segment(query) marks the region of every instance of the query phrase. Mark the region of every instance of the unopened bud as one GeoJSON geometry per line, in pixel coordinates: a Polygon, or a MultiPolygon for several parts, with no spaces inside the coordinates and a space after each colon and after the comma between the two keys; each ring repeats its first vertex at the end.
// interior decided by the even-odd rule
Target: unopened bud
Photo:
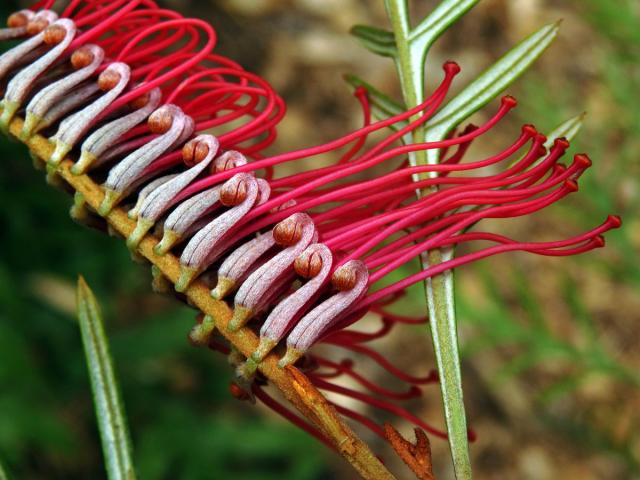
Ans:
{"type": "Polygon", "coordinates": [[[213,174],[223,172],[247,163],[246,158],[239,152],[231,150],[224,153],[217,158],[215,160],[211,168],[211,173],[213,174]]]}
{"type": "Polygon", "coordinates": [[[111,69],[107,69],[99,76],[98,81],[98,85],[101,90],[106,92],[111,90],[116,87],[120,81],[121,75],[117,72],[111,69]]]}
{"type": "Polygon", "coordinates": [[[238,400],[242,401],[246,401],[251,399],[251,395],[245,390],[239,386],[234,382],[232,382],[229,386],[229,391],[232,396],[238,400]]]}
{"type": "Polygon", "coordinates": [[[295,260],[294,267],[297,274],[306,279],[315,278],[320,272],[323,265],[321,255],[317,252],[313,252],[309,254],[305,252],[295,260]]]}
{"type": "Polygon", "coordinates": [[[246,199],[247,195],[247,184],[243,181],[238,182],[234,182],[230,184],[228,183],[223,186],[220,192],[220,201],[224,206],[230,207],[238,205],[246,199]]]}
{"type": "Polygon", "coordinates": [[[29,16],[23,11],[19,11],[21,12],[16,12],[12,14],[8,17],[7,24],[8,28],[19,28],[27,26],[29,22],[29,16]]]}
{"type": "Polygon", "coordinates": [[[167,132],[171,128],[173,121],[173,116],[169,110],[164,108],[160,108],[151,114],[148,120],[148,126],[152,133],[157,134],[163,134],[167,132]]]}
{"type": "Polygon", "coordinates": [[[67,33],[66,29],[60,25],[55,25],[55,24],[48,27],[44,30],[44,35],[43,39],[45,43],[50,46],[54,46],[60,43],[65,37],[67,33]]]}
{"type": "Polygon", "coordinates": [[[201,162],[206,158],[209,153],[209,148],[206,143],[195,139],[186,144],[183,148],[182,153],[183,160],[186,166],[190,168],[201,162]]]}
{"type": "Polygon", "coordinates": [[[151,97],[150,92],[148,92],[144,94],[139,96],[129,103],[130,107],[136,110],[143,108],[149,103],[151,97]]]}
{"type": "Polygon", "coordinates": [[[335,271],[332,277],[331,281],[333,286],[339,291],[347,291],[353,289],[356,284],[357,280],[357,275],[355,269],[348,266],[344,266],[335,271]]]}
{"type": "Polygon", "coordinates": [[[27,32],[29,36],[34,36],[40,33],[44,30],[49,26],[49,22],[45,19],[41,18],[37,18],[32,20],[27,23],[27,32]]]}
{"type": "Polygon", "coordinates": [[[274,239],[276,243],[282,246],[290,246],[296,244],[300,239],[302,235],[302,225],[294,219],[287,218],[275,226],[272,233],[274,239]]]}
{"type": "Polygon", "coordinates": [[[94,59],[94,55],[90,47],[83,46],[74,52],[71,57],[71,63],[74,69],[78,70],[86,67],[92,63],[94,59]]]}

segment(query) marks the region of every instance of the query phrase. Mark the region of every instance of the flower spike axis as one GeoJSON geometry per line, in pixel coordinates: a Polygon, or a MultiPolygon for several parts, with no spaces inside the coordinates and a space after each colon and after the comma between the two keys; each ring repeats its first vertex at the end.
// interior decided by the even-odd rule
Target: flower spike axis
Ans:
{"type": "Polygon", "coordinates": [[[1,125],[24,142],[47,165],[49,181],[62,180],[76,191],[75,217],[87,223],[105,223],[127,239],[127,247],[153,264],[154,285],[166,280],[205,314],[191,333],[192,341],[228,353],[239,374],[234,396],[258,399],[346,456],[365,479],[393,477],[341,420],[341,414],[386,439],[384,426],[334,401],[330,402],[319,392],[331,392],[395,415],[436,436],[447,438],[445,433],[427,424],[397,403],[422,395],[421,385],[438,382],[438,375],[410,376],[369,345],[399,325],[418,321],[387,312],[410,285],[487,256],[518,250],[546,256],[567,256],[604,246],[603,233],[620,226],[620,218],[611,216],[597,228],[565,240],[544,242],[520,241],[477,228],[488,218],[510,219],[538,212],[578,190],[578,179],[591,163],[586,155],[577,155],[568,167],[560,163],[569,143],[559,138],[547,152],[544,137],[527,125],[510,146],[484,160],[466,161],[467,148],[474,140],[496,128],[516,105],[514,98],[504,97],[494,115],[483,125],[469,127],[444,139],[397,146],[402,138],[420,131],[440,110],[460,69],[454,62],[445,62],[442,83],[420,104],[385,120],[372,121],[369,94],[363,86],[354,93],[363,110],[363,127],[327,144],[268,157],[262,152],[275,141],[277,124],[285,115],[285,103],[264,80],[214,52],[217,39],[213,28],[201,20],[187,19],[148,0],[106,2],[74,0],[59,15],[51,10],[54,1],[43,1],[10,17],[0,38],[22,38],[22,42],[0,57],[0,80],[9,80],[3,95],[1,125]],[[438,263],[383,288],[381,284],[388,274],[426,252],[463,243],[481,246],[471,253],[438,263]],[[326,358],[312,347],[321,344],[333,345],[347,352],[366,356],[407,388],[396,392],[361,375],[351,359],[326,358]],[[281,177],[279,165],[342,150],[336,164],[281,177]],[[366,315],[378,317],[383,327],[372,336],[349,328],[366,315]],[[277,386],[306,419],[299,418],[266,392],[269,385],[277,386]],[[438,164],[409,164],[405,157],[439,151],[443,161],[438,164]],[[352,378],[362,389],[344,388],[339,379],[352,378]],[[489,166],[502,169],[488,176],[482,169],[489,166]],[[416,199],[416,187],[426,192],[416,199]],[[397,130],[383,136],[389,125],[397,130]]]}

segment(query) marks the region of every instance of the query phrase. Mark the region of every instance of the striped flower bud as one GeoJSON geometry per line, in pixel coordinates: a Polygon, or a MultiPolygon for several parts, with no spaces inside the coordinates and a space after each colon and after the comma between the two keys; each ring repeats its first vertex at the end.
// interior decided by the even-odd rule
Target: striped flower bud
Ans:
{"type": "Polygon", "coordinates": [[[323,336],[330,327],[340,320],[341,316],[345,315],[353,304],[360,300],[367,290],[368,286],[369,273],[364,263],[357,260],[348,262],[334,272],[332,279],[333,284],[339,286],[339,292],[333,295],[306,314],[294,328],[287,338],[287,352],[278,364],[282,367],[294,363],[317,341],[323,336]]]}
{"type": "Polygon", "coordinates": [[[91,77],[96,71],[101,64],[104,58],[104,51],[99,47],[95,45],[86,45],[72,55],[72,59],[81,51],[85,60],[90,59],[88,62],[83,62],[82,67],[69,74],[39,91],[28,104],[26,110],[26,116],[21,135],[22,140],[28,139],[38,128],[44,117],[49,110],[64,97],[70,93],[80,84],[91,77]]]}
{"type": "Polygon", "coordinates": [[[61,122],[57,132],[52,138],[55,143],[55,149],[48,162],[53,166],[58,165],[78,142],[90,129],[99,120],[100,116],[105,110],[124,90],[128,84],[131,75],[131,71],[130,67],[123,63],[112,63],[100,76],[111,73],[118,76],[118,83],[92,103],[83,109],[67,118],[61,122]]]}
{"type": "Polygon", "coordinates": [[[192,126],[188,121],[182,110],[174,105],[166,105],[155,111],[149,119],[149,124],[157,126],[158,122],[162,121],[164,133],[144,146],[132,153],[112,168],[104,184],[105,190],[105,198],[99,209],[101,216],[109,213],[113,207],[129,193],[131,188],[144,179],[144,173],[146,168],[163,154],[173,147],[182,136],[191,134],[192,126]],[[163,126],[170,121],[168,129],[163,126]]]}
{"type": "Polygon", "coordinates": [[[314,222],[307,214],[297,213],[279,223],[273,230],[272,234],[275,242],[279,245],[287,247],[268,261],[249,276],[240,287],[235,297],[234,315],[227,328],[233,331],[239,329],[254,315],[268,306],[273,299],[274,285],[281,277],[291,275],[293,271],[293,265],[297,257],[313,242],[317,240],[317,232],[314,222]]]}
{"type": "Polygon", "coordinates": [[[143,106],[128,114],[109,122],[92,133],[82,144],[80,157],[70,170],[77,175],[82,174],[89,170],[92,166],[100,163],[99,160],[106,154],[108,150],[119,142],[122,136],[138,125],[146,120],[153,111],[157,109],[160,104],[162,96],[160,89],[156,88],[149,92],[146,101],[143,106]]]}

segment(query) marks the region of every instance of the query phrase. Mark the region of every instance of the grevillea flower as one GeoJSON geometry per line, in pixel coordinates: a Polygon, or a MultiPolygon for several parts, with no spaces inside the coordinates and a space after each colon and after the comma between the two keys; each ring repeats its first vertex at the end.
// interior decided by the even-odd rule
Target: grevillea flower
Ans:
{"type": "MultiPolygon", "coordinates": [[[[153,0],[72,1],[59,15],[50,10],[54,1],[43,1],[10,17],[0,39],[21,38],[22,42],[0,57],[0,79],[3,89],[1,125],[6,131],[15,116],[25,116],[21,137],[25,142],[38,133],[48,136],[55,149],[47,161],[50,180],[55,180],[58,165],[71,153],[73,175],[86,175],[103,186],[105,198],[97,210],[85,205],[82,196],[77,196],[72,216],[90,224],[121,206],[137,224],[126,243],[134,253],[146,236],[158,237],[155,254],[179,256],[181,274],[174,289],[184,293],[197,278],[207,283],[213,297],[235,306],[229,329],[249,328],[259,334],[259,345],[247,360],[217,338],[212,317],[201,316],[189,337],[196,344],[209,346],[230,355],[239,376],[232,393],[241,398],[254,396],[331,446],[324,433],[280,404],[267,391],[259,366],[273,350],[280,356],[279,366],[297,365],[319,390],[350,398],[401,417],[435,435],[445,436],[400,406],[403,401],[422,395],[421,386],[438,381],[433,371],[415,377],[399,369],[370,346],[398,325],[423,321],[390,313],[409,286],[438,274],[493,255],[517,250],[545,256],[569,256],[604,246],[603,233],[620,226],[620,219],[612,215],[592,230],[561,240],[517,240],[486,229],[484,219],[510,219],[537,213],[578,190],[579,177],[592,165],[587,155],[577,154],[568,164],[560,163],[570,144],[562,138],[550,142],[531,125],[525,125],[512,143],[488,158],[467,159],[469,144],[494,129],[517,104],[512,97],[504,97],[492,117],[484,125],[470,126],[444,140],[400,146],[399,141],[422,126],[439,111],[460,68],[453,62],[444,63],[442,82],[421,105],[389,118],[373,123],[367,90],[361,87],[354,92],[363,109],[364,127],[326,144],[271,156],[261,153],[276,139],[276,126],[285,113],[284,103],[265,80],[242,69],[237,63],[215,53],[216,33],[208,24],[158,7],[153,0]],[[382,280],[426,251],[465,243],[472,251],[410,275],[391,284],[382,280]],[[397,390],[378,384],[360,374],[351,355],[367,357],[405,388],[397,390]],[[339,151],[343,153],[335,164],[282,176],[280,165],[339,151]],[[411,167],[406,159],[410,152],[439,150],[440,163],[411,167]],[[382,325],[376,333],[364,333],[350,328],[366,315],[378,318],[382,325]],[[341,380],[346,377],[361,388],[346,388],[341,380]],[[341,348],[347,356],[332,357],[341,348]]],[[[381,425],[335,401],[337,411],[385,437],[381,425]]],[[[154,269],[154,286],[166,292],[167,285],[158,269],[154,269]]]]}

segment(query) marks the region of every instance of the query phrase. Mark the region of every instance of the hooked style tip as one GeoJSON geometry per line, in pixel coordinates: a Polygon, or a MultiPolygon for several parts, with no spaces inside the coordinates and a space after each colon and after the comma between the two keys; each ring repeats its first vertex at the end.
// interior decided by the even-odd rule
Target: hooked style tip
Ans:
{"type": "Polygon", "coordinates": [[[71,169],[71,173],[75,175],[81,175],[87,172],[88,168],[98,159],[95,155],[85,150],[82,150],[80,157],[77,162],[73,165],[71,169]]]}
{"type": "Polygon", "coordinates": [[[156,293],[163,294],[167,294],[172,291],[173,285],[170,281],[162,272],[156,265],[152,265],[151,269],[152,277],[152,284],[151,282],[152,290],[156,293]]]}
{"type": "Polygon", "coordinates": [[[202,322],[195,325],[189,333],[188,338],[191,344],[198,347],[204,347],[208,346],[210,340],[215,330],[215,323],[212,316],[206,315],[202,320],[202,322]]]}
{"type": "Polygon", "coordinates": [[[223,300],[234,288],[237,283],[233,280],[226,277],[219,277],[217,283],[216,287],[211,291],[211,295],[214,299],[219,300],[223,300]]]}
{"type": "Polygon", "coordinates": [[[184,292],[198,275],[199,273],[198,269],[181,265],[180,270],[180,276],[178,280],[175,285],[175,290],[180,293],[184,292]]]}
{"type": "Polygon", "coordinates": [[[72,146],[56,138],[55,143],[55,149],[48,161],[49,164],[55,166],[59,165],[66,156],[72,149],[72,146]]]}
{"type": "Polygon", "coordinates": [[[290,217],[281,221],[273,228],[272,233],[275,242],[279,245],[287,247],[296,244],[302,237],[303,227],[300,221],[299,221],[294,217],[290,217]]]}
{"type": "Polygon", "coordinates": [[[118,192],[107,187],[104,188],[105,195],[103,200],[97,211],[100,216],[106,216],[110,213],[122,196],[121,192],[118,192]]]}
{"type": "Polygon", "coordinates": [[[234,332],[238,330],[244,326],[249,320],[253,316],[254,312],[250,309],[237,304],[234,309],[234,313],[232,318],[229,322],[227,328],[230,332],[234,332]]]}
{"type": "Polygon", "coordinates": [[[21,131],[19,136],[20,140],[26,142],[32,137],[43,118],[30,112],[27,112],[23,127],[21,131]]]}
{"type": "Polygon", "coordinates": [[[135,250],[139,245],[142,240],[147,233],[153,226],[154,222],[148,219],[141,217],[139,217],[137,221],[136,227],[127,239],[126,242],[127,247],[131,250],[135,250]]]}
{"type": "Polygon", "coordinates": [[[161,240],[154,248],[154,253],[159,256],[163,256],[182,238],[179,234],[172,230],[165,230],[163,236],[161,240]]]}
{"type": "Polygon", "coordinates": [[[304,352],[298,349],[289,346],[284,356],[280,359],[278,363],[278,367],[285,368],[286,366],[295,364],[298,360],[304,356],[304,352]]]}

